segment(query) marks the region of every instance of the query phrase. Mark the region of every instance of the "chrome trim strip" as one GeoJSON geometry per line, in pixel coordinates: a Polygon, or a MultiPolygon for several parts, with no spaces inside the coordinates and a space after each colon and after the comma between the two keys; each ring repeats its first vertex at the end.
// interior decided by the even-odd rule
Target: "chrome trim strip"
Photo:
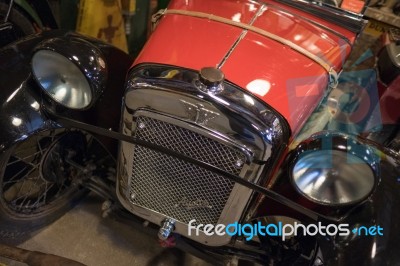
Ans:
{"type": "MultiPolygon", "coordinates": [[[[229,50],[218,65],[217,68],[221,69],[221,68],[225,63],[234,50],[243,38],[244,38],[248,31],[247,29],[244,29],[239,37],[231,47],[229,50]]],[[[261,14],[263,12],[266,5],[264,4],[262,4],[257,11],[251,20],[250,19],[249,25],[253,25],[253,24],[256,20],[261,14]]]]}

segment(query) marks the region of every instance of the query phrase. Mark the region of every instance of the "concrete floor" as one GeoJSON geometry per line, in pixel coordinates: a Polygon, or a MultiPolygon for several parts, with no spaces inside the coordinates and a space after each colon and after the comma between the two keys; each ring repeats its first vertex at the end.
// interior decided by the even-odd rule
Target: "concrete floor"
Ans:
{"type": "MultiPolygon", "coordinates": [[[[117,221],[107,218],[101,218],[101,200],[95,196],[89,195],[85,200],[54,223],[38,232],[31,238],[20,244],[18,246],[25,249],[43,252],[58,255],[78,261],[87,265],[106,266],[115,265],[122,266],[126,265],[133,266],[146,265],[151,266],[155,265],[162,266],[182,265],[205,266],[211,265],[179,250],[171,248],[170,249],[162,248],[156,239],[150,237],[146,234],[117,221]]],[[[13,261],[0,257],[0,266],[6,265],[11,266],[19,266],[24,264],[13,261]]]]}

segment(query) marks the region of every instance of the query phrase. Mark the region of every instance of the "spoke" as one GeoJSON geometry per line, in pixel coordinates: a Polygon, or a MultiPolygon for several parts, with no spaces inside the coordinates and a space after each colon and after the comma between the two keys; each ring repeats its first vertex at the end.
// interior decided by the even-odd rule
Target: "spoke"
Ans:
{"type": "Polygon", "coordinates": [[[88,147],[91,145],[94,140],[94,137],[91,135],[85,135],[87,146],[88,147]]]}
{"type": "Polygon", "coordinates": [[[42,134],[40,134],[35,136],[36,143],[32,141],[30,146],[26,147],[25,148],[26,144],[23,145],[16,149],[14,155],[17,155],[24,152],[28,150],[33,150],[31,149],[37,150],[37,146],[38,142],[37,140],[42,140],[49,137],[49,136],[42,134]]]}
{"type": "Polygon", "coordinates": [[[15,178],[24,171],[26,171],[24,170],[28,167],[26,167],[24,168],[17,173],[11,178],[5,182],[2,183],[5,184],[6,184],[14,182],[13,179],[14,181],[14,177],[15,178]]]}
{"type": "Polygon", "coordinates": [[[41,146],[39,138],[37,141],[37,146],[38,144],[39,151],[41,154],[41,155],[45,154],[42,152],[42,147],[41,146]]]}
{"type": "Polygon", "coordinates": [[[51,187],[50,185],[50,188],[48,188],[48,182],[45,182],[45,190],[43,194],[39,197],[38,198],[37,202],[40,206],[40,200],[42,197],[43,195],[43,204],[47,203],[46,202],[47,193],[52,186],[54,185],[54,182],[51,187]]]}
{"type": "Polygon", "coordinates": [[[66,186],[65,185],[65,178],[62,183],[59,187],[58,191],[57,191],[56,195],[60,195],[59,194],[63,189],[64,188],[68,187],[66,186]]]}
{"type": "Polygon", "coordinates": [[[29,166],[35,167],[38,163],[35,164],[31,162],[26,161],[24,160],[30,157],[32,157],[32,155],[22,158],[20,158],[14,155],[13,157],[17,159],[17,161],[15,161],[7,165],[8,167],[10,164],[14,164],[15,162],[19,162],[21,161],[26,164],[31,165],[29,166]]]}
{"type": "Polygon", "coordinates": [[[23,147],[18,147],[15,151],[14,155],[16,156],[17,155],[25,152],[29,150],[34,150],[32,149],[36,150],[36,145],[32,145],[28,147],[21,146],[23,147]]]}
{"type": "MultiPolygon", "coordinates": [[[[34,153],[23,158],[20,158],[13,155],[12,157],[14,157],[18,159],[18,160],[12,162],[7,164],[6,167],[22,161],[23,162],[29,164],[25,161],[23,161],[31,157],[38,155],[38,154],[42,152],[40,151],[38,151],[34,153]]],[[[44,151],[47,151],[48,147],[47,149],[44,151]]]]}
{"type": "Polygon", "coordinates": [[[24,177],[24,178],[28,176],[32,173],[34,172],[34,170],[38,169],[39,165],[36,165],[35,167],[28,171],[29,172],[25,174],[24,177]]]}
{"type": "MultiPolygon", "coordinates": [[[[71,188],[75,171],[73,167],[65,165],[67,169],[62,171],[57,170],[61,162],[58,161],[62,155],[58,154],[59,148],[66,143],[66,148],[70,147],[71,150],[80,151],[78,147],[81,143],[80,139],[75,144],[73,139],[69,138],[64,141],[60,141],[61,135],[59,130],[45,132],[47,134],[40,134],[17,147],[5,167],[7,171],[6,180],[3,180],[2,197],[5,199],[11,210],[17,213],[24,214],[38,213],[44,210],[49,203],[61,197],[71,188]],[[41,163],[44,159],[46,153],[48,162],[52,169],[48,169],[52,178],[59,180],[55,182],[51,179],[45,179],[41,172],[41,163]],[[63,176],[70,176],[65,178],[63,176]]],[[[90,135],[84,135],[84,140],[89,146],[93,144],[95,138],[90,135]]]]}
{"type": "MultiPolygon", "coordinates": [[[[30,193],[32,190],[33,186],[32,185],[29,189],[28,193],[24,193],[26,194],[14,200],[16,201],[22,198],[22,201],[19,207],[19,210],[20,208],[21,210],[24,205],[25,201],[28,197],[30,193]]],[[[28,202],[29,204],[29,201],[28,202]]]]}
{"type": "MultiPolygon", "coordinates": [[[[31,185],[28,192],[24,194],[26,195],[25,196],[22,201],[20,205],[21,210],[24,203],[28,197],[29,196],[30,196],[32,189],[37,186],[37,183],[39,179],[36,179],[35,183],[31,185]]],[[[15,200],[16,202],[19,198],[15,200]]],[[[22,197],[23,196],[19,197],[22,198],[22,197]]],[[[28,203],[29,205],[29,200],[28,203]]],[[[25,180],[24,181],[25,183],[25,180]]]]}
{"type": "MultiPolygon", "coordinates": [[[[21,186],[16,194],[17,195],[19,195],[22,190],[23,187],[26,181],[26,180],[25,178],[22,182],[21,186]]],[[[35,170],[37,169],[35,168],[33,169],[31,169],[25,176],[25,177],[29,175],[35,170]]],[[[20,196],[19,198],[13,200],[17,200],[21,198],[20,196]]],[[[38,179],[39,178],[35,179],[38,180],[38,179]]],[[[18,183],[20,183],[19,181],[18,183]]]]}
{"type": "MultiPolygon", "coordinates": [[[[40,201],[42,197],[43,199],[43,204],[45,204],[46,203],[47,193],[55,184],[54,183],[50,183],[52,184],[48,187],[49,182],[44,183],[46,184],[46,186],[45,190],[40,197],[39,196],[37,200],[34,204],[36,204],[40,205],[40,201]]],[[[34,206],[36,205],[32,205],[34,206]]]]}
{"type": "MultiPolygon", "coordinates": [[[[18,192],[17,192],[16,196],[18,196],[21,191],[23,186],[24,186],[25,182],[25,180],[24,180],[21,185],[21,187],[20,187],[18,192]]],[[[16,199],[11,200],[10,204],[11,203],[13,203],[14,202],[16,206],[16,201],[20,198],[18,198],[16,199]]]]}

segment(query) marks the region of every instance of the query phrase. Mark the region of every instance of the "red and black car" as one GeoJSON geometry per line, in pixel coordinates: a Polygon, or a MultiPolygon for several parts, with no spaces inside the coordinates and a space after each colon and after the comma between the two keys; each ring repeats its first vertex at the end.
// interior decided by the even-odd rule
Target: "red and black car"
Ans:
{"type": "Polygon", "coordinates": [[[120,50],[96,40],[73,33],[58,31],[45,32],[20,40],[0,49],[0,129],[1,170],[0,211],[0,236],[5,239],[18,237],[53,221],[89,190],[95,191],[109,201],[111,210],[123,212],[129,223],[145,223],[163,242],[173,241],[199,256],[222,263],[244,261],[275,265],[348,265],[357,263],[369,265],[393,265],[399,262],[400,213],[396,207],[400,202],[398,135],[398,120],[383,125],[379,110],[395,108],[392,101],[379,101],[373,71],[365,72],[360,86],[350,86],[345,74],[340,75],[357,37],[365,25],[362,16],[325,3],[299,0],[253,1],[249,0],[193,1],[176,0],[153,17],[155,29],[139,56],[134,60],[120,50]],[[235,225],[234,231],[223,231],[229,225],[235,225]]]}

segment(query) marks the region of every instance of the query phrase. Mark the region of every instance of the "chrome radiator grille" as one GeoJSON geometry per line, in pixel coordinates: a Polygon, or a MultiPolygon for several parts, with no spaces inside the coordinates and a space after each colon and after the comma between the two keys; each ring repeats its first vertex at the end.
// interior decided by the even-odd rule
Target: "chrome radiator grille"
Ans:
{"type": "MultiPolygon", "coordinates": [[[[206,223],[216,224],[226,204],[234,185],[232,181],[200,167],[191,164],[171,156],[139,146],[135,146],[134,151],[133,166],[130,187],[131,202],[135,204],[152,210],[187,224],[191,219],[196,219],[197,223],[206,223]]],[[[185,128],[162,121],[147,117],[137,117],[135,137],[164,147],[196,159],[206,162],[236,175],[240,173],[245,157],[240,150],[225,146],[221,143],[185,128]]]]}

